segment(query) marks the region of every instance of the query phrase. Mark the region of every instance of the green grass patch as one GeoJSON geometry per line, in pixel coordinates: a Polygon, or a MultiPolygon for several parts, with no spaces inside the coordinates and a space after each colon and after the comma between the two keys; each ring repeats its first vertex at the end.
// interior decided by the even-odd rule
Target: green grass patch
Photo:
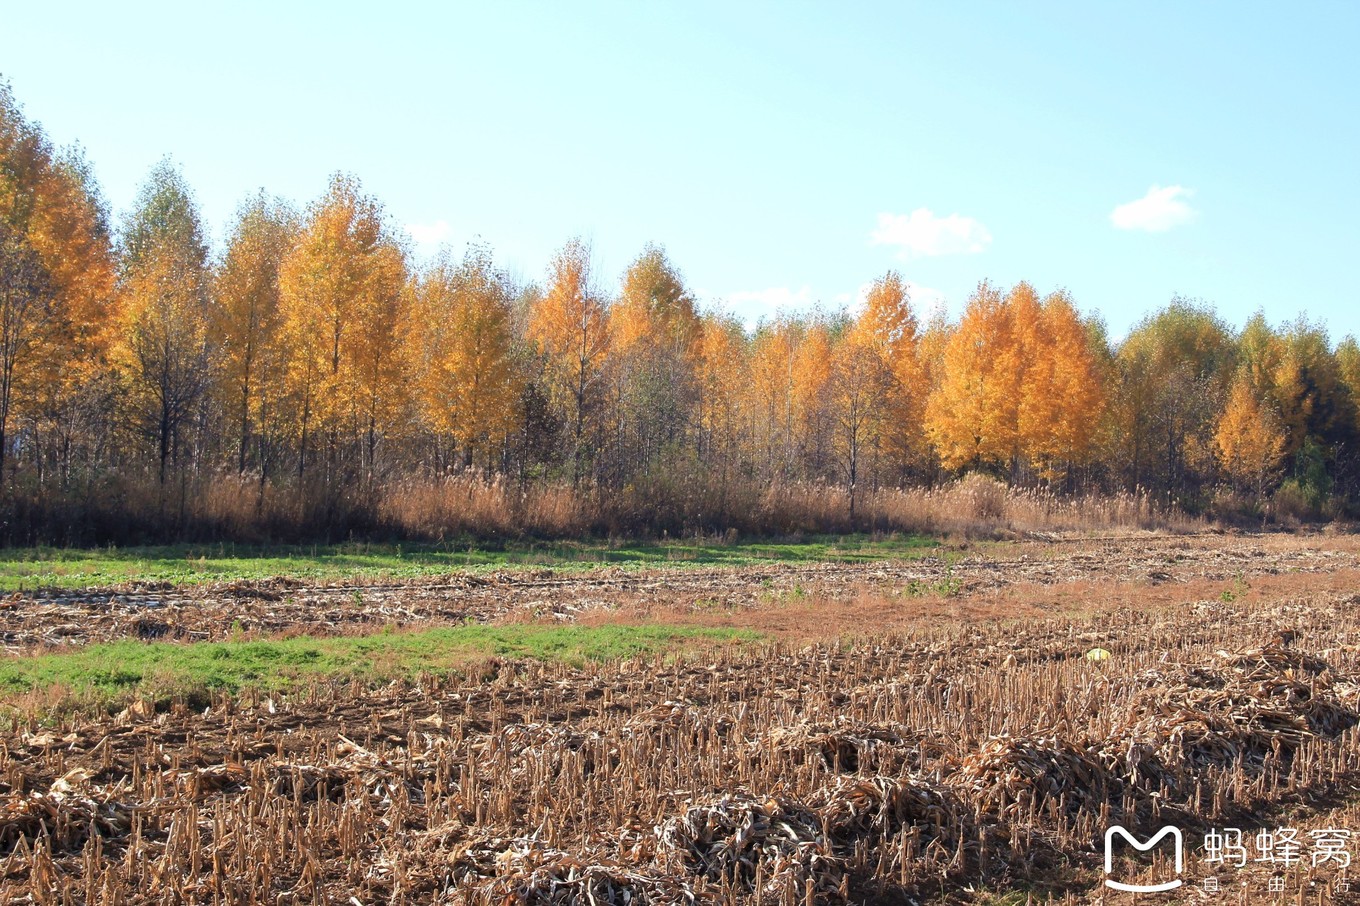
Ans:
{"type": "Polygon", "coordinates": [[[717,542],[711,540],[616,544],[595,542],[516,543],[494,546],[460,543],[415,545],[361,544],[257,547],[233,544],[84,549],[0,549],[0,591],[109,586],[132,582],[169,582],[180,586],[281,576],[304,580],[373,579],[404,579],[466,571],[549,568],[571,571],[608,567],[641,568],[664,566],[737,566],[777,562],[867,562],[918,557],[937,550],[937,540],[919,536],[888,537],[836,536],[789,541],[717,542]]]}
{"type": "Polygon", "coordinates": [[[77,650],[0,659],[0,698],[56,688],[82,699],[115,700],[137,695],[176,696],[207,690],[234,692],[250,687],[276,691],[310,681],[351,678],[376,681],[456,670],[493,656],[579,663],[589,660],[607,660],[723,642],[756,640],[759,634],[743,630],[693,628],[658,625],[636,626],[612,625],[596,627],[515,625],[500,626],[466,625],[408,633],[386,632],[370,636],[191,643],[123,641],[87,646],[77,650]]]}

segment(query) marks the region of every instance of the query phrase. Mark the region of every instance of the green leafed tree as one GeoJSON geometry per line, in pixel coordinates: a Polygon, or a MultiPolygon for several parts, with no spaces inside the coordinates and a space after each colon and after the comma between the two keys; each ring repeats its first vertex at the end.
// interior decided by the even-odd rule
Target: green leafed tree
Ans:
{"type": "Polygon", "coordinates": [[[209,328],[207,249],[196,204],[180,172],[167,160],[154,167],[122,229],[120,248],[118,335],[112,355],[127,387],[123,405],[133,425],[153,440],[160,483],[165,484],[169,465],[179,459],[185,426],[209,385],[213,361],[209,328]]]}

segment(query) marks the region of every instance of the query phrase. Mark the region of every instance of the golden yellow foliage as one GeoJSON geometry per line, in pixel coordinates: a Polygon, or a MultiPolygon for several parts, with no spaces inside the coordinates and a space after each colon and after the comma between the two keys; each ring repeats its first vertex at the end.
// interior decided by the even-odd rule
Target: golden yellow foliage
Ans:
{"type": "Polygon", "coordinates": [[[926,431],[946,469],[1008,462],[1019,453],[1018,411],[1024,365],[1011,307],[991,285],[984,281],[970,297],[962,319],[948,340],[941,358],[942,375],[927,403],[926,431]]]}
{"type": "Polygon", "coordinates": [[[56,155],[40,128],[27,122],[7,86],[0,84],[0,234],[6,283],[0,301],[0,466],[4,463],[9,437],[8,428],[15,416],[59,421],[71,400],[89,386],[102,365],[109,338],[109,311],[113,294],[114,268],[108,228],[86,163],[78,154],[56,155]]]}
{"type": "Polygon", "coordinates": [[[587,424],[596,399],[610,345],[609,312],[605,301],[592,286],[589,248],[574,238],[557,255],[551,264],[548,290],[536,303],[530,315],[528,334],[543,355],[549,388],[558,405],[567,411],[573,433],[572,468],[574,480],[580,480],[587,424]]]}
{"type": "Polygon", "coordinates": [[[1023,357],[1025,365],[1018,416],[1018,428],[1023,450],[1042,475],[1052,480],[1062,475],[1066,464],[1084,464],[1092,455],[1105,405],[1104,378],[1087,332],[1066,292],[1058,292],[1048,296],[1036,310],[1031,293],[1016,310],[1016,323],[1025,323],[1023,357]]]}
{"type": "Polygon", "coordinates": [[[747,388],[747,406],[751,427],[749,436],[753,456],[761,465],[768,480],[784,476],[792,463],[795,425],[794,383],[797,342],[794,323],[782,318],[759,329],[752,343],[750,362],[750,378],[747,388]]]}
{"type": "Polygon", "coordinates": [[[313,427],[330,433],[332,440],[363,438],[365,458],[371,475],[378,439],[397,426],[408,397],[400,345],[406,314],[406,270],[403,252],[388,232],[379,204],[361,194],[356,179],[336,175],[327,194],[311,210],[302,233],[281,264],[280,297],[284,340],[290,356],[286,382],[295,405],[294,418],[305,448],[307,435],[313,427]]]}
{"type": "Polygon", "coordinates": [[[13,404],[24,396],[15,389],[31,383],[32,348],[42,342],[53,316],[53,292],[48,273],[38,256],[17,232],[0,221],[0,473],[2,473],[8,446],[13,404]]]}
{"type": "Polygon", "coordinates": [[[649,244],[625,273],[619,298],[609,311],[613,353],[625,357],[637,350],[664,351],[686,359],[696,356],[701,329],[694,307],[694,299],[685,287],[679,274],[667,259],[662,248],[649,244]]]}
{"type": "Polygon", "coordinates": [[[513,318],[511,293],[507,277],[495,269],[489,250],[483,247],[471,246],[458,267],[442,258],[415,282],[408,350],[412,386],[422,418],[433,431],[453,437],[470,455],[479,450],[491,451],[504,440],[514,425],[515,405],[522,383],[513,355],[513,318]]]}
{"type": "Polygon", "coordinates": [[[211,362],[208,327],[206,249],[196,208],[181,175],[166,161],[155,167],[139,196],[139,204],[124,227],[117,335],[110,357],[125,383],[122,405],[145,434],[156,439],[160,482],[166,482],[168,463],[178,460],[182,428],[208,386],[211,362]]]}
{"type": "Polygon", "coordinates": [[[877,448],[890,412],[891,398],[896,382],[892,371],[873,335],[868,331],[851,330],[834,348],[827,388],[827,402],[833,426],[832,447],[849,491],[849,516],[852,524],[856,515],[857,487],[864,455],[877,448]]]}
{"type": "Polygon", "coordinates": [[[1235,345],[1223,322],[1203,305],[1177,298],[1160,311],[1141,320],[1120,345],[1116,358],[1115,380],[1111,386],[1114,428],[1119,438],[1113,452],[1122,465],[1129,486],[1185,487],[1187,477],[1204,478],[1217,467],[1211,436],[1231,379],[1236,355],[1235,345]]]}
{"type": "Polygon", "coordinates": [[[260,194],[240,210],[230,238],[225,259],[215,275],[211,325],[213,342],[218,351],[218,381],[225,404],[238,428],[237,472],[244,472],[252,433],[279,417],[280,397],[284,388],[285,357],[280,335],[279,270],[295,239],[297,227],[292,211],[260,194]]]}
{"type": "Polygon", "coordinates": [[[872,351],[886,370],[888,380],[873,382],[876,396],[871,402],[879,436],[889,454],[904,464],[919,453],[924,441],[923,420],[929,389],[928,373],[920,355],[917,319],[912,309],[905,283],[897,272],[892,271],[874,282],[867,293],[865,307],[849,335],[855,343],[872,351]]]}
{"type": "Polygon", "coordinates": [[[1246,324],[1239,339],[1239,356],[1254,393],[1274,410],[1286,433],[1285,457],[1291,457],[1298,453],[1310,439],[1320,445],[1347,444],[1354,430],[1355,399],[1347,387],[1341,369],[1341,348],[1333,351],[1325,330],[1301,318],[1277,331],[1270,328],[1259,311],[1246,324]]]}
{"type": "Polygon", "coordinates": [[[830,380],[832,368],[831,336],[827,325],[816,319],[800,332],[793,358],[791,394],[795,424],[802,433],[802,441],[805,449],[819,442],[817,422],[824,404],[824,394],[830,380]]]}
{"type": "Polygon", "coordinates": [[[1360,435],[1360,345],[1353,336],[1347,336],[1338,344],[1336,352],[1337,368],[1339,380],[1351,403],[1346,409],[1346,413],[1350,418],[1350,429],[1360,435]]]}
{"type": "Polygon", "coordinates": [[[697,418],[702,450],[706,453],[727,453],[734,445],[738,433],[742,396],[750,380],[748,367],[746,339],[740,324],[731,319],[718,316],[709,316],[702,319],[700,326],[698,373],[699,392],[697,418]]]}
{"type": "Polygon", "coordinates": [[[1287,441],[1286,430],[1272,409],[1262,404],[1253,391],[1249,374],[1243,369],[1233,383],[1227,404],[1217,423],[1215,443],[1222,466],[1235,482],[1252,487],[1258,496],[1264,494],[1265,483],[1283,460],[1287,441]]]}

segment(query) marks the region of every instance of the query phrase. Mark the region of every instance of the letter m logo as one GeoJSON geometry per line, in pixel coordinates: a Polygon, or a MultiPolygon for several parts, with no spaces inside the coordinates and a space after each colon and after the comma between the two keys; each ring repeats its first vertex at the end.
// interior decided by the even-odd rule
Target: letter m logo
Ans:
{"type": "MultiPolygon", "coordinates": [[[[1165,826],[1145,842],[1140,841],[1122,826],[1113,825],[1105,833],[1105,852],[1104,869],[1107,876],[1113,872],[1113,843],[1116,836],[1120,836],[1137,851],[1144,852],[1153,849],[1163,839],[1170,836],[1174,844],[1174,856],[1175,872],[1177,877],[1183,872],[1184,864],[1182,832],[1174,826],[1165,826]]],[[[1150,885],[1134,885],[1113,880],[1107,877],[1104,883],[1107,887],[1118,890],[1132,892],[1157,892],[1175,889],[1183,883],[1179,877],[1172,880],[1150,885]]]]}

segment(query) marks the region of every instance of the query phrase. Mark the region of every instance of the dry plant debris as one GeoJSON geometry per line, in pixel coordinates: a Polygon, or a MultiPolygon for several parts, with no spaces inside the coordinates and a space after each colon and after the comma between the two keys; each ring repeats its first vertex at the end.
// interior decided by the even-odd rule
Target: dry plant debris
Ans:
{"type": "Polygon", "coordinates": [[[337,681],[272,699],[256,693],[217,699],[205,710],[134,703],[118,714],[67,715],[50,724],[26,716],[0,739],[0,903],[187,903],[750,904],[969,901],[970,889],[1036,887],[1072,902],[1099,902],[1100,834],[1114,820],[1144,832],[1172,819],[1191,831],[1227,821],[1241,827],[1360,827],[1360,616],[1350,595],[1327,593],[1303,599],[1198,603],[1173,613],[1126,609],[1095,622],[943,623],[888,638],[722,649],[685,659],[650,658],[580,667],[503,661],[476,679],[429,677],[374,689],[337,681]],[[1097,644],[1112,654],[1097,664],[1084,657],[1097,644]]]}
{"type": "Polygon", "coordinates": [[[1056,585],[1084,581],[1161,584],[1201,580],[1228,581],[1289,573],[1316,574],[1360,567],[1360,555],[1349,545],[1320,550],[1305,542],[1265,544],[1256,537],[1208,534],[1171,537],[1141,534],[1057,543],[1045,541],[898,562],[777,564],[768,566],[632,570],[611,568],[571,574],[548,570],[456,575],[433,579],[310,584],[286,577],[182,588],[159,582],[87,590],[16,593],[0,601],[0,642],[8,652],[124,639],[200,641],[226,639],[243,633],[263,636],[301,632],[311,635],[345,634],[385,627],[416,627],[527,618],[572,622],[588,614],[637,606],[686,608],[703,601],[738,609],[761,608],[769,598],[791,593],[842,598],[862,588],[940,590],[962,597],[985,596],[1018,584],[1056,585]]]}

